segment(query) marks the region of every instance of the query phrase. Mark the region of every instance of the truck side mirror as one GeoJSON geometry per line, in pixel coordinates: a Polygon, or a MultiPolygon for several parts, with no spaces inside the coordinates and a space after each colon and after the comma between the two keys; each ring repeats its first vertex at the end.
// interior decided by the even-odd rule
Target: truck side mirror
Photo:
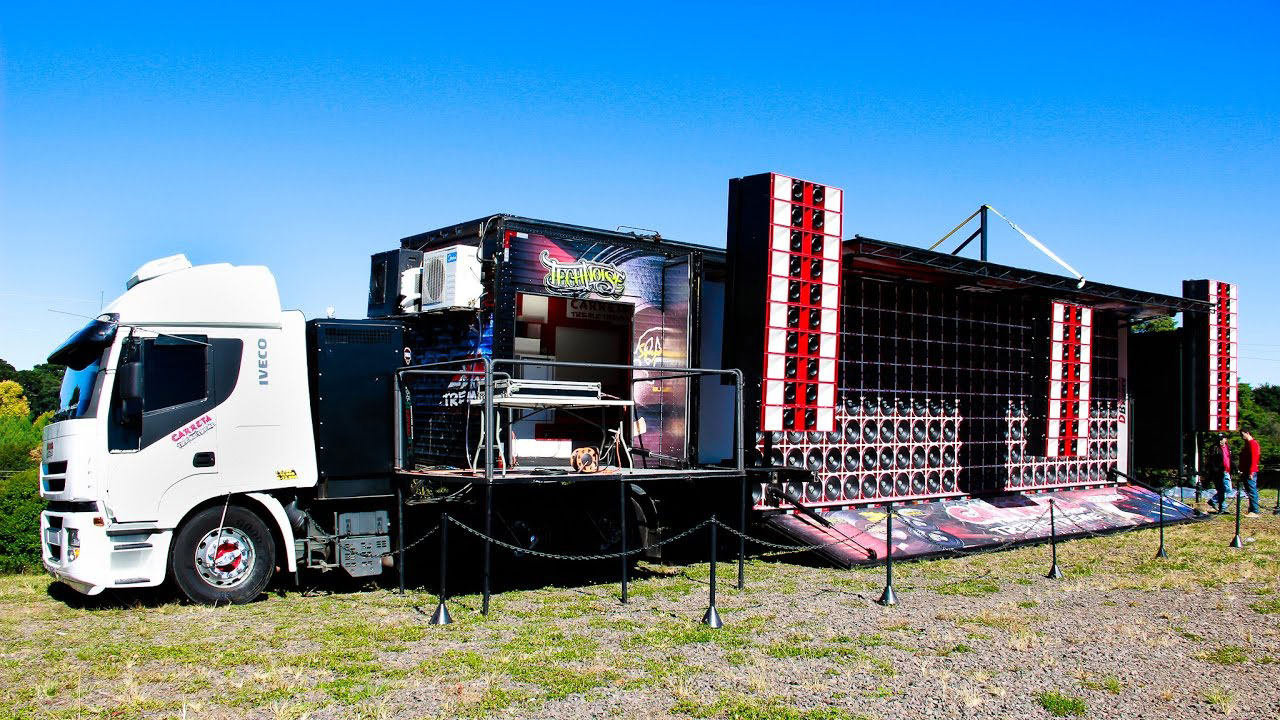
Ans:
{"type": "Polygon", "coordinates": [[[117,395],[121,401],[121,423],[127,425],[136,425],[142,420],[144,385],[142,367],[141,363],[137,361],[120,363],[116,373],[117,395]]]}

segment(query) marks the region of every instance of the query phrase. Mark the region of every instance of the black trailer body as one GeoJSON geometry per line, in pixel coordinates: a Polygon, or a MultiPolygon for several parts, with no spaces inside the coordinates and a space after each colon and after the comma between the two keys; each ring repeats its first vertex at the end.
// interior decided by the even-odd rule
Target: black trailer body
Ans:
{"type": "MultiPolygon", "coordinates": [[[[734,388],[717,377],[665,377],[662,368],[720,367],[725,276],[723,251],[624,233],[501,215],[403,238],[401,252],[429,255],[433,250],[463,246],[481,258],[483,298],[476,309],[402,316],[410,364],[414,366],[473,358],[528,361],[526,365],[495,368],[518,378],[599,382],[605,395],[634,402],[631,412],[605,413],[609,428],[622,421],[636,432],[630,441],[649,469],[684,469],[733,463],[734,388]],[[554,363],[578,363],[597,367],[566,367],[554,363]],[[636,366],[634,371],[603,366],[636,366]]],[[[413,454],[422,464],[472,468],[482,429],[473,407],[481,393],[477,376],[461,373],[480,369],[479,362],[456,366],[459,375],[414,378],[411,382],[413,454]]],[[[565,465],[572,448],[601,445],[600,417],[581,418],[585,411],[567,412],[553,410],[515,412],[500,461],[509,472],[524,466],[565,465]]]]}

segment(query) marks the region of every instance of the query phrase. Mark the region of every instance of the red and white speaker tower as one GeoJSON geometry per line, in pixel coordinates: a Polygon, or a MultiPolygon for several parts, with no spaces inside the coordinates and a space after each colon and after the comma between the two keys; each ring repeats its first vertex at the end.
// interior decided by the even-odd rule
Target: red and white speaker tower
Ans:
{"type": "Polygon", "coordinates": [[[1077,457],[1087,455],[1090,424],[1089,417],[1091,364],[1092,318],[1093,312],[1090,308],[1062,302],[1052,302],[1051,307],[1049,381],[1049,394],[1046,422],[1046,457],[1077,457]]]}
{"type": "Polygon", "coordinates": [[[1194,375],[1194,395],[1199,400],[1195,415],[1192,420],[1194,428],[1211,432],[1231,432],[1239,430],[1238,377],[1238,288],[1235,284],[1212,280],[1184,280],[1184,297],[1208,302],[1206,311],[1186,314],[1187,346],[1194,375]]]}
{"type": "Polygon", "coordinates": [[[767,263],[766,314],[763,362],[764,366],[761,431],[831,431],[835,428],[840,300],[842,206],[843,194],[840,189],[770,173],[767,263]]]}

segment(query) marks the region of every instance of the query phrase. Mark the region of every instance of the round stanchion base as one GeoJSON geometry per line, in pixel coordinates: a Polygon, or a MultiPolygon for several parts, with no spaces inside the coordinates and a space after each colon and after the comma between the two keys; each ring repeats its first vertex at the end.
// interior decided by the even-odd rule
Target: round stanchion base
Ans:
{"type": "Polygon", "coordinates": [[[895,606],[899,603],[898,602],[893,586],[886,586],[880,597],[875,602],[880,605],[888,607],[895,606]]]}
{"type": "Polygon", "coordinates": [[[453,622],[452,618],[445,604],[440,602],[429,620],[429,625],[447,625],[453,622]]]}
{"type": "Polygon", "coordinates": [[[719,629],[723,627],[723,623],[719,614],[715,606],[710,606],[707,610],[702,619],[702,623],[712,629],[719,629]]]}
{"type": "Polygon", "coordinates": [[[1160,559],[1168,559],[1169,557],[1168,553],[1162,544],[1156,553],[1155,558],[1160,559]]]}
{"type": "Polygon", "coordinates": [[[1055,563],[1046,575],[1046,579],[1058,580],[1063,579],[1064,575],[1059,566],[1055,563]]]}
{"type": "Polygon", "coordinates": [[[1241,549],[1245,546],[1240,536],[1237,534],[1229,544],[1228,547],[1235,549],[1241,549]]]}

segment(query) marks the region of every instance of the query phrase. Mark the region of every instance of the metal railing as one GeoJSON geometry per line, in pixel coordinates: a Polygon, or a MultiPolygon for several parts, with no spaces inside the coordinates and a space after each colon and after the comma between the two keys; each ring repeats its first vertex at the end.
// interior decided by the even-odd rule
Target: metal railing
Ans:
{"type": "MultiPolygon", "coordinates": [[[[511,379],[511,372],[495,371],[495,367],[508,366],[513,369],[525,366],[578,368],[612,371],[626,371],[644,373],[642,377],[632,377],[631,383],[700,378],[705,377],[731,377],[735,392],[734,443],[733,469],[738,473],[745,472],[743,375],[738,369],[722,369],[594,363],[518,358],[490,358],[483,355],[403,367],[397,370],[393,381],[396,444],[394,457],[396,470],[404,469],[405,442],[404,401],[405,378],[411,376],[440,376],[476,378],[481,380],[483,410],[486,427],[496,427],[493,388],[494,378],[511,379]],[[480,363],[482,370],[467,369],[480,363]]],[[[494,476],[494,453],[496,432],[491,431],[484,433],[484,483],[492,484],[494,476]]],[[[687,415],[692,404],[688,403],[684,408],[687,415]]],[[[469,395],[473,388],[467,387],[469,395]]]]}

